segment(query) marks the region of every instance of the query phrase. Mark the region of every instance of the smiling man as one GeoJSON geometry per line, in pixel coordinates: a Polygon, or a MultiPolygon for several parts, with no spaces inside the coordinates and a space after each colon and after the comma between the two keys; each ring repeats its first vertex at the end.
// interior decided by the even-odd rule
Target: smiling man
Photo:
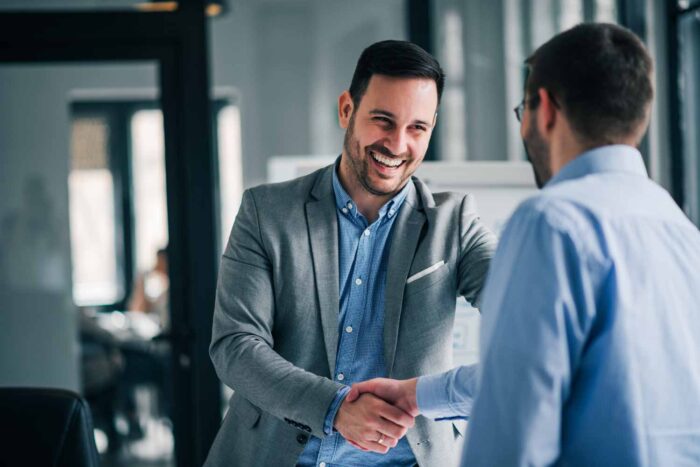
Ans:
{"type": "Polygon", "coordinates": [[[339,97],[339,122],[346,131],[342,154],[334,164],[302,178],[280,184],[260,186],[246,191],[221,264],[210,356],[222,381],[235,390],[228,413],[207,459],[207,466],[453,465],[457,461],[455,443],[460,434],[453,425],[411,415],[368,393],[351,402],[345,400],[350,384],[376,377],[409,378],[451,368],[451,338],[457,294],[477,306],[488,266],[495,248],[495,237],[480,223],[472,196],[447,193],[432,194],[422,182],[412,176],[424,158],[436,120],[445,77],[437,61],[417,45],[400,41],[383,41],[366,48],[359,60],[349,89],[339,97]]]}

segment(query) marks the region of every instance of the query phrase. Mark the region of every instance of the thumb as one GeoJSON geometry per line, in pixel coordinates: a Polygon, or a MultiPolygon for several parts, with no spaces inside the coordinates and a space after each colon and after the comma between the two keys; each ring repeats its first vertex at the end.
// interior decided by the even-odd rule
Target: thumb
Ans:
{"type": "Polygon", "coordinates": [[[345,400],[348,402],[352,402],[359,398],[360,394],[359,390],[356,387],[356,385],[353,385],[350,390],[346,396],[345,400]]]}
{"type": "Polygon", "coordinates": [[[373,391],[373,387],[372,380],[362,382],[353,384],[350,391],[345,399],[349,402],[352,402],[358,398],[359,398],[361,394],[371,392],[373,391]]]}

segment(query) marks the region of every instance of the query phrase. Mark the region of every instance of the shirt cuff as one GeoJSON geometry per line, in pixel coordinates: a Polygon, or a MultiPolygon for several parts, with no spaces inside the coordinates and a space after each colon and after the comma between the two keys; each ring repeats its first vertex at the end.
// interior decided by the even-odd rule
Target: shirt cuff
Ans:
{"type": "Polygon", "coordinates": [[[445,419],[468,419],[471,413],[475,391],[476,381],[477,365],[461,367],[441,374],[420,377],[417,384],[416,395],[418,409],[422,415],[436,420],[445,419]]]}
{"type": "Polygon", "coordinates": [[[416,391],[416,400],[419,412],[426,417],[434,419],[454,416],[454,414],[445,410],[449,407],[449,399],[447,393],[447,386],[448,382],[445,373],[441,374],[418,377],[416,391]]]}
{"type": "Polygon", "coordinates": [[[350,390],[350,387],[344,386],[339,389],[330,405],[328,410],[326,416],[324,424],[324,433],[329,436],[333,431],[333,425],[336,414],[345,398],[350,390]]]}

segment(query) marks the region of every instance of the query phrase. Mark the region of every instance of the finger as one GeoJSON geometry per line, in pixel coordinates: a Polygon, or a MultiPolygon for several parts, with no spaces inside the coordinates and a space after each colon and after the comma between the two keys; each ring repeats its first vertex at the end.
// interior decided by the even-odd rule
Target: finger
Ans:
{"type": "Polygon", "coordinates": [[[388,430],[380,427],[378,430],[365,431],[357,441],[366,447],[373,449],[373,446],[377,444],[391,448],[395,447],[400,439],[405,433],[405,429],[397,427],[393,430],[388,430]],[[396,429],[400,431],[398,437],[395,433],[396,429]]]}
{"type": "Polygon", "coordinates": [[[376,441],[369,441],[363,444],[368,448],[369,452],[370,451],[382,454],[386,454],[389,450],[390,448],[391,447],[386,445],[377,443],[376,441]]]}
{"type": "Polygon", "coordinates": [[[379,443],[379,440],[376,441],[377,443],[388,447],[391,448],[395,447],[398,443],[401,437],[397,438],[385,433],[381,433],[385,435],[381,438],[381,443],[379,443]]]}
{"type": "Polygon", "coordinates": [[[382,454],[386,454],[390,448],[396,445],[394,439],[392,438],[393,446],[388,444],[386,437],[382,440],[382,444],[376,442],[376,440],[368,440],[360,442],[356,442],[348,439],[346,439],[350,444],[359,449],[365,452],[374,452],[382,454]]]}
{"type": "Polygon", "coordinates": [[[346,440],[347,442],[356,448],[362,451],[367,452],[368,450],[359,444],[351,440],[347,439],[346,440]]]}
{"type": "Polygon", "coordinates": [[[356,400],[360,395],[359,391],[356,387],[356,385],[353,385],[351,389],[346,396],[345,400],[348,402],[352,402],[356,400]]]}
{"type": "Polygon", "coordinates": [[[384,419],[381,419],[376,429],[377,432],[384,434],[386,438],[398,439],[402,438],[407,432],[407,428],[394,424],[394,423],[384,419]]]}
{"type": "Polygon", "coordinates": [[[358,398],[361,394],[370,392],[369,393],[373,392],[374,388],[373,380],[369,380],[362,382],[353,384],[350,392],[347,397],[348,401],[351,402],[358,398]]]}
{"type": "Polygon", "coordinates": [[[410,415],[402,410],[388,403],[384,403],[380,405],[378,412],[383,418],[394,423],[395,424],[406,428],[410,428],[414,426],[415,421],[414,417],[410,415]]]}

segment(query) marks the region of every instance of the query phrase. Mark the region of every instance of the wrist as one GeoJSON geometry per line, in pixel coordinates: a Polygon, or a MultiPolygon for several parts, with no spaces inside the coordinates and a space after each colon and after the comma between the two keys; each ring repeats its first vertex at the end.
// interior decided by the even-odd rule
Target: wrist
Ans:
{"type": "Polygon", "coordinates": [[[336,426],[340,410],[346,401],[346,397],[351,388],[345,386],[340,388],[337,393],[328,410],[324,426],[324,431],[326,435],[331,434],[333,430],[337,430],[336,426]]]}

